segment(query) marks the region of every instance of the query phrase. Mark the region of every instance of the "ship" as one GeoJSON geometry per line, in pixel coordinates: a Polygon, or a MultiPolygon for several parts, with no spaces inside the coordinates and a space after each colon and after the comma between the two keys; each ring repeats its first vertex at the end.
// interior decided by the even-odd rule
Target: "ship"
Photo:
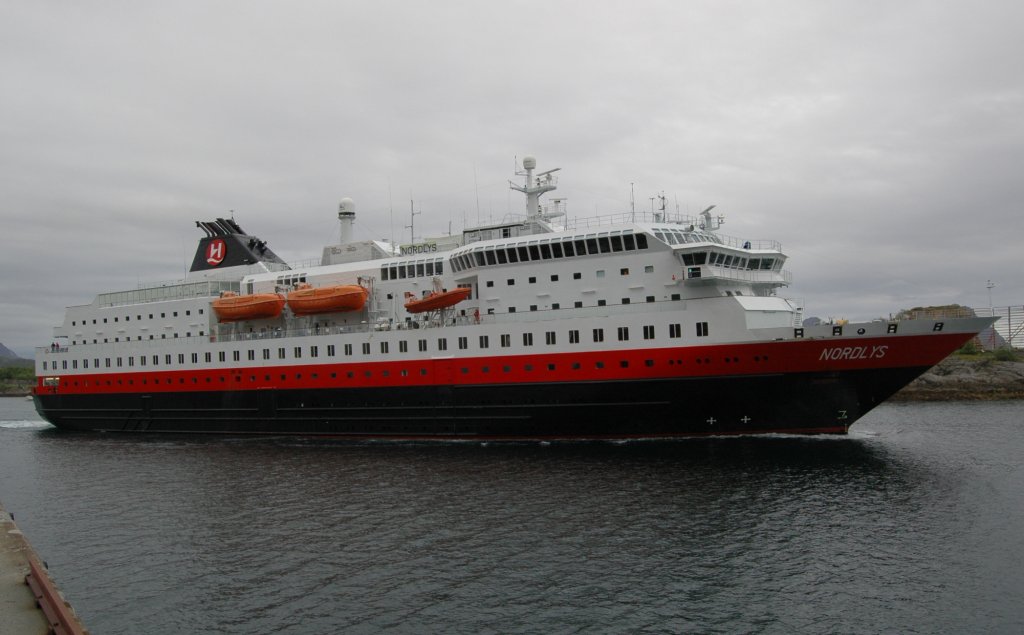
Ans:
{"type": "Polygon", "coordinates": [[[990,318],[932,318],[803,324],[801,305],[782,293],[792,282],[779,241],[735,238],[720,231],[725,219],[708,208],[693,217],[655,209],[567,221],[565,198],[540,199],[557,188],[559,168],[537,173],[536,159],[526,156],[509,187],[525,196],[525,213],[449,235],[398,246],[387,240],[354,240],[355,204],[348,198],[339,203],[339,243],[324,247],[320,260],[291,266],[231,218],[196,222],[202,232],[189,273],[182,281],[98,294],[91,303],[69,307],[50,347],[37,348],[33,399],[40,415],[60,429],[84,431],[334,436],[356,439],[618,439],[775,433],[846,434],[853,423],[992,323],[990,318]]]}

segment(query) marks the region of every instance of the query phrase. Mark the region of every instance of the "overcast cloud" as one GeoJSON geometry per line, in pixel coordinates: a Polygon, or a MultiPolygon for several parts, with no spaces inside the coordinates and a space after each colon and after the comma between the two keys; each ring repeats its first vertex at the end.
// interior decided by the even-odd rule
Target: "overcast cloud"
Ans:
{"type": "Polygon", "coordinates": [[[357,238],[407,237],[409,198],[417,200],[417,235],[436,235],[523,209],[522,196],[508,191],[515,156],[536,155],[540,169],[563,167],[558,195],[567,197],[570,217],[628,211],[631,181],[641,209],[663,190],[671,206],[693,213],[714,202],[726,217],[725,234],[782,241],[795,281],[785,295],[803,300],[808,315],[870,319],[916,305],[953,303],[988,306],[987,279],[996,305],[1024,303],[1021,202],[1024,159],[1024,2],[919,1],[625,2],[34,2],[0,2],[0,218],[4,295],[0,310],[0,341],[24,355],[49,341],[66,305],[90,303],[95,294],[180,278],[201,234],[193,222],[229,214],[288,261],[312,258],[337,237],[336,202],[347,195],[357,202],[357,238]]]}

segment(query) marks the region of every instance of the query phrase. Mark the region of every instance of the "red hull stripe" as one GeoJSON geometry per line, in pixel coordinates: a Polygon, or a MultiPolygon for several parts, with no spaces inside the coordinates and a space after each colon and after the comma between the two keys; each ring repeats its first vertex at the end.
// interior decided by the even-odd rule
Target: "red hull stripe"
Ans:
{"type": "Polygon", "coordinates": [[[314,388],[503,384],[718,377],[919,367],[933,366],[974,335],[969,333],[836,340],[827,339],[668,348],[546,353],[539,346],[536,353],[504,356],[383,361],[360,361],[358,356],[278,366],[233,366],[227,361],[220,367],[165,371],[154,367],[109,373],[72,374],[54,370],[61,378],[59,388],[43,387],[43,377],[37,378],[37,393],[82,394],[201,391],[314,388]]]}

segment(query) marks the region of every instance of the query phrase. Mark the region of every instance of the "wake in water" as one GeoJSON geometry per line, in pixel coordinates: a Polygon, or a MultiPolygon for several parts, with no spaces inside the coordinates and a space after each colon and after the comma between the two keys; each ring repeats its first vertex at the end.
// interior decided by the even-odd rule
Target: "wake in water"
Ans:
{"type": "Polygon", "coordinates": [[[50,423],[44,421],[34,420],[14,420],[12,421],[0,421],[0,428],[7,428],[11,429],[20,428],[44,428],[53,427],[50,423]]]}

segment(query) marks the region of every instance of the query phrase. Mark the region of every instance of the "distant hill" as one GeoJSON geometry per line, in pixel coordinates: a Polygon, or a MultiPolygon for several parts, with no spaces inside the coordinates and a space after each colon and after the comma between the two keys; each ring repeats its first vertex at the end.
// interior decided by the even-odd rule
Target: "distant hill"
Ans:
{"type": "Polygon", "coordinates": [[[21,358],[1,343],[0,344],[0,367],[32,367],[34,364],[32,360],[25,359],[21,358]]]}

